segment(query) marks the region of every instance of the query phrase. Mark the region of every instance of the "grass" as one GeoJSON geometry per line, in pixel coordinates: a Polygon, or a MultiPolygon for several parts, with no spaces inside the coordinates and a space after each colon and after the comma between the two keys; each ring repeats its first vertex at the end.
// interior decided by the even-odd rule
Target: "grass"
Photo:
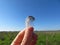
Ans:
{"type": "MultiPolygon", "coordinates": [[[[42,31],[37,32],[39,31],[37,31],[35,32],[38,36],[37,44],[35,45],[60,45],[60,31],[48,31],[50,32],[46,31],[48,32],[44,31],[46,32],[42,31]]],[[[14,39],[18,32],[0,32],[0,45],[10,45],[13,39],[14,39]]]]}

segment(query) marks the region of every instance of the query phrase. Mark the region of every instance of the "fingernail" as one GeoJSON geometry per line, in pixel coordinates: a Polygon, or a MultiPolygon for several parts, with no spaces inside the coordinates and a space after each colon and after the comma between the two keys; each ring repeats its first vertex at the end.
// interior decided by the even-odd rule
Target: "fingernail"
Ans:
{"type": "Polygon", "coordinates": [[[33,27],[29,27],[28,30],[33,31],[35,29],[33,27]]]}

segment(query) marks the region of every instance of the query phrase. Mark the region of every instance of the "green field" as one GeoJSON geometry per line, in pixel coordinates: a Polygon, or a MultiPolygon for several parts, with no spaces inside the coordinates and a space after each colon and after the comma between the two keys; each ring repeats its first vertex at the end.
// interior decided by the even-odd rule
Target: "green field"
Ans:
{"type": "MultiPolygon", "coordinates": [[[[48,31],[50,32],[46,31],[48,32],[44,31],[38,31],[40,32],[37,31],[35,32],[38,36],[37,44],[35,45],[60,45],[60,31],[48,31]]],[[[0,45],[10,45],[13,39],[14,39],[18,32],[0,32],[0,45]]]]}

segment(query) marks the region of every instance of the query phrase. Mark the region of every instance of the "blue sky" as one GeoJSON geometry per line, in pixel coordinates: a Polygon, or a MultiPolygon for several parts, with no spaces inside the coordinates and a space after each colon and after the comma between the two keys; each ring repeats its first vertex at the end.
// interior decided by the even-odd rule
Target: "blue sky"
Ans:
{"type": "Polygon", "coordinates": [[[60,0],[0,0],[0,31],[19,31],[23,29],[24,27],[25,29],[25,21],[26,17],[30,15],[35,17],[36,19],[34,22],[34,26],[35,30],[40,30],[38,31],[42,30],[46,31],[44,30],[59,30],[60,28],[60,0]]]}

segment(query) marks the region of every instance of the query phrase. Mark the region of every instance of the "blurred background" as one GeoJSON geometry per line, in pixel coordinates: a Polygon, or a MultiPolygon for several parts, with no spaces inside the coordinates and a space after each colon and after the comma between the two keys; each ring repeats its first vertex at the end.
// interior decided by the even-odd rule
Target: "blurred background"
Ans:
{"type": "Polygon", "coordinates": [[[38,37],[36,45],[60,45],[60,0],[0,0],[0,45],[10,45],[11,43],[18,33],[20,31],[26,27],[25,22],[27,16],[31,16],[35,17],[35,21],[33,22],[33,26],[35,30],[34,33],[35,33],[39,36],[38,37]]]}

